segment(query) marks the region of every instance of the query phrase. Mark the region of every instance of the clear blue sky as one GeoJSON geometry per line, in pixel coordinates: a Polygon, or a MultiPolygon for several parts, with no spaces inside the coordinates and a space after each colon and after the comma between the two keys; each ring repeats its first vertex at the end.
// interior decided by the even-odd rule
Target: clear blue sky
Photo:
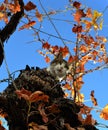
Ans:
{"type": "MultiPolygon", "coordinates": [[[[34,40],[35,36],[34,37],[34,33],[32,30],[28,30],[20,31],[19,33],[18,29],[11,37],[5,45],[6,61],[7,59],[8,66],[11,73],[17,70],[25,68],[26,64],[30,66],[38,66],[42,68],[47,66],[49,65],[45,63],[44,58],[37,53],[37,50],[41,49],[41,44],[38,42],[29,42],[34,40]]],[[[104,69],[104,70],[94,72],[94,73],[89,74],[86,76],[84,78],[85,83],[82,89],[82,91],[85,95],[85,100],[89,98],[89,95],[91,90],[95,90],[95,95],[98,101],[98,103],[100,107],[104,107],[108,102],[108,81],[107,77],[108,73],[108,69],[104,69]]],[[[65,23],[61,21],[53,20],[54,23],[60,33],[62,37],[73,41],[75,38],[74,39],[71,29],[73,24],[65,23]]],[[[47,10],[64,10],[65,8],[68,4],[68,0],[59,0],[41,0],[44,6],[47,10]]],[[[101,12],[108,6],[108,0],[79,0],[79,2],[80,2],[87,6],[93,8],[91,9],[97,10],[101,12]]],[[[49,33],[57,36],[57,35],[54,29],[48,20],[49,19],[45,19],[42,24],[42,30],[49,33]]],[[[104,14],[104,24],[103,29],[99,34],[106,36],[108,36],[108,9],[104,14]]],[[[44,34],[41,34],[41,38],[45,39],[45,40],[49,39],[49,43],[61,45],[63,43],[58,39],[54,38],[44,34]]],[[[71,12],[67,13],[69,14],[64,13],[51,17],[53,18],[57,18],[67,20],[72,20],[71,12]]],[[[5,79],[3,78],[8,78],[8,76],[4,62],[0,68],[0,80],[5,79]]],[[[98,117],[98,112],[93,115],[97,120],[99,122],[108,125],[108,121],[104,121],[102,120],[98,117]]],[[[0,91],[3,91],[4,89],[7,85],[6,83],[1,83],[0,86],[0,91]]],[[[39,6],[38,0],[30,0],[36,3],[37,7],[41,13],[42,9],[39,6]]],[[[35,27],[37,28],[39,27],[38,22],[37,23],[35,27]]],[[[0,29],[3,25],[2,22],[1,24],[0,22],[0,29]]],[[[106,129],[100,128],[98,129],[103,130],[108,130],[106,129]]],[[[26,2],[29,0],[23,0],[26,2]]]]}

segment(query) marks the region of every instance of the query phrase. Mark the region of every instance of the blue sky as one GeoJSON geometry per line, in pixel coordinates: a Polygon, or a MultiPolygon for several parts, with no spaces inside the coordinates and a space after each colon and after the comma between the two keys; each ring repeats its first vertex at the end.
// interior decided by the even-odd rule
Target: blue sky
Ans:
{"type": "MultiPolygon", "coordinates": [[[[11,37],[5,45],[6,60],[11,74],[13,72],[16,70],[24,69],[27,64],[30,66],[38,66],[42,68],[46,67],[49,65],[45,63],[44,59],[41,55],[36,52],[41,49],[41,43],[37,42],[38,41],[32,42],[30,42],[35,40],[35,36],[33,31],[29,29],[29,30],[20,31],[16,30],[16,31],[11,37]]],[[[95,97],[97,98],[99,106],[104,107],[107,103],[108,105],[108,81],[107,77],[108,73],[108,69],[104,69],[104,70],[94,72],[85,76],[84,79],[85,83],[82,89],[82,91],[85,95],[85,100],[89,99],[89,95],[91,90],[95,90],[95,97]]],[[[71,29],[72,27],[72,23],[65,23],[62,21],[53,20],[54,23],[60,33],[62,37],[73,41],[75,38],[72,33],[71,29]]],[[[45,8],[46,9],[51,11],[52,10],[64,10],[68,4],[68,0],[59,0],[41,0],[45,8]]],[[[80,2],[87,6],[93,8],[91,9],[97,10],[101,12],[108,6],[108,1],[106,0],[79,0],[79,2],[80,2]]],[[[41,30],[57,36],[57,34],[52,26],[48,20],[49,19],[44,19],[41,30]]],[[[101,35],[108,36],[108,10],[106,10],[103,17],[104,17],[104,21],[103,30],[98,33],[101,35]]],[[[49,43],[54,44],[62,45],[62,41],[53,37],[48,37],[50,36],[41,33],[41,38],[45,39],[43,40],[48,40],[49,43]]],[[[52,17],[52,18],[56,18],[68,20],[72,20],[71,12],[67,13],[65,12],[58,15],[52,17]]],[[[0,68],[0,80],[5,79],[3,78],[8,78],[8,75],[6,69],[5,63],[4,62],[0,68]]],[[[98,117],[98,113],[96,113],[92,116],[94,116],[98,122],[108,125],[108,121],[104,121],[102,120],[98,117]]],[[[6,83],[0,83],[0,91],[3,91],[4,89],[7,85],[6,83]]],[[[35,3],[36,3],[37,7],[41,13],[42,10],[39,5],[38,1],[34,0],[30,0],[35,3]]],[[[37,28],[39,27],[38,20],[37,23],[35,27],[37,28]]],[[[104,128],[98,128],[101,130],[107,130],[104,128]]],[[[0,23],[0,27],[4,26],[2,25],[4,24],[0,23]]],[[[28,0],[24,0],[26,4],[28,0]]]]}

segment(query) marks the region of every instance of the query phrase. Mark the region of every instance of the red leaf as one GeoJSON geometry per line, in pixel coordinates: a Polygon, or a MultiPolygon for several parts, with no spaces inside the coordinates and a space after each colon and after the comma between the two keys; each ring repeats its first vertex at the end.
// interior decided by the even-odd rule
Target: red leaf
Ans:
{"type": "Polygon", "coordinates": [[[70,56],[68,60],[68,63],[72,63],[74,60],[73,56],[70,56]]]}
{"type": "Polygon", "coordinates": [[[50,46],[50,45],[47,41],[45,44],[44,42],[42,48],[47,49],[49,50],[50,46]]]}
{"type": "Polygon", "coordinates": [[[69,54],[69,50],[67,46],[63,47],[60,47],[60,52],[62,52],[63,57],[65,57],[69,54]]]}
{"type": "Polygon", "coordinates": [[[76,33],[81,33],[82,31],[82,26],[78,25],[74,25],[74,27],[72,29],[73,32],[76,33]]]}

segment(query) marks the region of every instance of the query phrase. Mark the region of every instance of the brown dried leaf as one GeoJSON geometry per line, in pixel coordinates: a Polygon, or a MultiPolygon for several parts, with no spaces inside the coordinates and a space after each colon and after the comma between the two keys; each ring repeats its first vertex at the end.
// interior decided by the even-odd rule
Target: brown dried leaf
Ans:
{"type": "Polygon", "coordinates": [[[42,48],[45,49],[49,50],[50,48],[50,44],[48,42],[44,42],[46,43],[43,43],[42,48]]]}
{"type": "Polygon", "coordinates": [[[88,8],[86,12],[86,16],[90,18],[92,18],[93,14],[92,16],[92,12],[91,8],[88,8]]]}
{"type": "Polygon", "coordinates": [[[73,29],[72,27],[72,32],[76,33],[80,33],[84,30],[82,30],[82,26],[80,25],[74,25],[73,29]]]}
{"type": "Polygon", "coordinates": [[[28,127],[32,128],[32,130],[48,130],[47,126],[41,125],[39,125],[33,122],[29,123],[28,127]]]}
{"type": "Polygon", "coordinates": [[[85,17],[87,15],[82,11],[84,10],[78,9],[74,15],[74,20],[79,23],[80,23],[82,17],[85,17]]]}
{"type": "Polygon", "coordinates": [[[27,29],[35,25],[37,23],[34,21],[32,21],[30,22],[26,24],[25,24],[19,28],[19,31],[25,29],[26,28],[27,29]]]}
{"type": "Polygon", "coordinates": [[[40,105],[39,103],[38,109],[40,113],[40,115],[41,115],[44,122],[47,123],[48,122],[48,118],[45,112],[44,106],[45,106],[42,102],[40,105]]]}
{"type": "Polygon", "coordinates": [[[37,91],[33,92],[30,96],[29,101],[32,102],[36,102],[41,101],[48,102],[49,97],[46,95],[41,91],[37,91]]]}
{"type": "Polygon", "coordinates": [[[24,6],[24,7],[26,11],[28,11],[32,10],[36,8],[36,5],[30,1],[24,6]]]}
{"type": "Polygon", "coordinates": [[[41,15],[37,9],[36,11],[36,16],[39,22],[41,22],[43,19],[42,13],[41,15]]]}
{"type": "Polygon", "coordinates": [[[91,99],[92,102],[94,106],[97,106],[98,105],[97,100],[94,96],[94,90],[92,90],[90,95],[91,99]]]}
{"type": "Polygon", "coordinates": [[[81,5],[82,4],[76,1],[73,3],[73,6],[78,9],[79,9],[81,5]]]}
{"type": "Polygon", "coordinates": [[[23,88],[20,90],[16,90],[15,92],[21,100],[21,98],[24,98],[25,100],[29,100],[29,96],[31,95],[31,92],[23,88]]]}

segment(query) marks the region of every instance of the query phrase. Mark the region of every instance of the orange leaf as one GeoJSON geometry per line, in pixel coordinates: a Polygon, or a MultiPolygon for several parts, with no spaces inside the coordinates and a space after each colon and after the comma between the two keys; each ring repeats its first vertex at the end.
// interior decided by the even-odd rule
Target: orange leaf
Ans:
{"type": "Polygon", "coordinates": [[[43,18],[42,13],[41,15],[37,9],[36,11],[36,16],[39,22],[41,22],[43,18]]]}
{"type": "Polygon", "coordinates": [[[71,86],[67,83],[62,87],[68,90],[71,90],[71,86]]]}
{"type": "Polygon", "coordinates": [[[106,120],[108,120],[108,103],[103,109],[101,113],[100,114],[100,118],[102,118],[106,120]]]}
{"type": "Polygon", "coordinates": [[[78,9],[74,15],[74,20],[79,23],[80,23],[81,19],[81,18],[86,16],[84,12],[82,11],[84,10],[79,9],[79,11],[78,9]]]}
{"type": "Polygon", "coordinates": [[[25,24],[19,28],[19,31],[25,29],[25,28],[29,28],[35,25],[37,23],[34,21],[32,21],[27,24],[25,24]]]}
{"type": "Polygon", "coordinates": [[[49,63],[50,61],[50,59],[47,55],[45,58],[46,63],[49,63]]]}
{"type": "Polygon", "coordinates": [[[14,0],[14,4],[11,3],[8,5],[9,9],[12,13],[16,13],[20,11],[21,10],[20,7],[18,0],[14,0]]]}
{"type": "Polygon", "coordinates": [[[92,13],[91,8],[88,8],[86,14],[87,17],[92,18],[92,13]]]}
{"type": "Polygon", "coordinates": [[[32,10],[36,8],[36,5],[30,1],[24,6],[24,7],[26,11],[28,11],[32,10]]]}

